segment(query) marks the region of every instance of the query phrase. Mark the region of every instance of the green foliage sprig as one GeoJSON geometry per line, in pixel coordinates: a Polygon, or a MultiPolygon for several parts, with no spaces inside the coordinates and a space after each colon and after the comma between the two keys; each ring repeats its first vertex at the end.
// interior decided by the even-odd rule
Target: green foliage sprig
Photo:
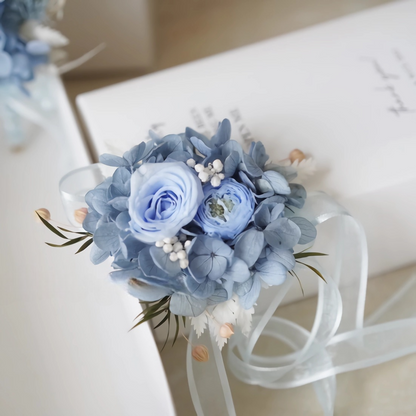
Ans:
{"type": "Polygon", "coordinates": [[[68,241],[60,245],[50,243],[46,242],[47,245],[53,247],[58,248],[65,247],[79,243],[80,243],[86,240],[80,247],[75,254],[77,254],[83,251],[91,245],[93,241],[93,236],[90,232],[85,232],[73,231],[60,227],[55,228],[50,222],[46,220],[36,211],[36,214],[43,224],[52,232],[59,237],[68,241]],[[80,237],[72,238],[65,236],[62,232],[70,233],[73,234],[80,235],[80,237]]]}
{"type": "MultiPolygon", "coordinates": [[[[166,338],[161,350],[162,352],[165,347],[169,338],[170,330],[170,323],[172,316],[175,321],[175,325],[176,325],[174,338],[172,343],[172,347],[176,342],[178,336],[180,328],[180,321],[179,316],[172,313],[169,308],[170,304],[171,296],[166,296],[159,301],[151,302],[140,302],[145,307],[143,310],[135,319],[140,319],[130,330],[130,331],[142,324],[164,313],[165,315],[161,321],[153,328],[156,329],[162,325],[167,321],[167,329],[168,329],[166,338]]],[[[182,315],[182,320],[184,328],[186,327],[186,317],[182,315]]]]}

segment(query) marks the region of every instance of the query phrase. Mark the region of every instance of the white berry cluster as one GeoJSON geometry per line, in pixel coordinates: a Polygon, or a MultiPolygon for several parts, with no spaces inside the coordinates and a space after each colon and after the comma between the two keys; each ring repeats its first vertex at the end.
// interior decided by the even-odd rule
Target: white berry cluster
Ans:
{"type": "Polygon", "coordinates": [[[187,240],[187,236],[182,233],[178,236],[180,237],[175,236],[171,238],[166,238],[155,243],[156,247],[162,248],[164,252],[168,254],[170,253],[169,258],[171,261],[175,262],[179,260],[179,262],[181,269],[185,269],[188,267],[189,263],[187,256],[186,248],[191,244],[191,240],[187,240]]]}
{"type": "Polygon", "coordinates": [[[204,183],[210,181],[213,187],[219,187],[221,183],[225,176],[222,172],[223,168],[223,163],[218,159],[214,160],[213,163],[209,163],[207,167],[201,164],[196,164],[195,160],[191,158],[187,160],[187,165],[195,170],[198,174],[199,179],[204,183]]]}

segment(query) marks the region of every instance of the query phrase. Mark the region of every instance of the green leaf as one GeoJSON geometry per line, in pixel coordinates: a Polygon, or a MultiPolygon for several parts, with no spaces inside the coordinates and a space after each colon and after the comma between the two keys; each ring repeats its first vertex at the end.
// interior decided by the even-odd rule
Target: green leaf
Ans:
{"type": "Polygon", "coordinates": [[[326,256],[328,255],[324,253],[314,252],[300,252],[295,254],[294,255],[295,259],[311,257],[320,256],[326,256]]]}
{"type": "Polygon", "coordinates": [[[55,234],[64,239],[67,239],[68,241],[68,237],[67,237],[60,232],[47,221],[43,218],[40,216],[38,212],[36,212],[36,213],[44,225],[51,231],[55,234]]]}
{"type": "Polygon", "coordinates": [[[291,275],[296,277],[300,286],[302,293],[303,296],[305,296],[305,295],[304,291],[303,286],[300,279],[294,270],[288,272],[291,274],[291,275]]]}
{"type": "Polygon", "coordinates": [[[186,328],[186,318],[187,317],[183,316],[182,317],[184,328],[186,328]]]}
{"type": "Polygon", "coordinates": [[[61,245],[58,245],[50,243],[45,243],[49,246],[57,248],[66,247],[80,242],[84,240],[88,236],[85,236],[73,239],[72,239],[61,245]]]}
{"type": "Polygon", "coordinates": [[[168,324],[167,328],[168,328],[167,334],[164,344],[161,349],[160,352],[162,352],[167,344],[168,338],[169,340],[170,328],[170,321],[171,313],[169,309],[168,311],[168,324]]]}
{"type": "Polygon", "coordinates": [[[147,314],[137,323],[129,330],[129,332],[140,325],[154,318],[164,312],[167,309],[161,309],[153,313],[147,314]]]}
{"type": "Polygon", "coordinates": [[[179,332],[180,326],[179,319],[178,315],[173,315],[175,316],[176,328],[174,339],[172,345],[173,347],[176,342],[179,332]]]}
{"type": "Polygon", "coordinates": [[[162,325],[167,321],[168,317],[168,312],[165,317],[153,328],[156,329],[162,325]]]}
{"type": "Polygon", "coordinates": [[[142,315],[147,313],[149,310],[150,309],[153,311],[164,305],[165,303],[169,301],[170,297],[169,296],[165,296],[165,297],[158,301],[152,302],[141,302],[142,305],[146,305],[147,307],[146,308],[142,310],[142,312],[133,319],[133,321],[137,319],[142,315]],[[153,303],[152,307],[147,305],[151,305],[153,303]]]}
{"type": "Polygon", "coordinates": [[[319,271],[314,267],[305,263],[298,261],[296,262],[300,264],[301,264],[307,267],[315,273],[326,283],[327,283],[325,279],[319,271]]]}
{"type": "Polygon", "coordinates": [[[78,254],[83,251],[91,245],[93,241],[92,237],[91,239],[85,242],[78,250],[75,254],[78,254]]]}
{"type": "Polygon", "coordinates": [[[87,235],[92,236],[92,234],[88,232],[79,232],[66,229],[58,226],[57,228],[65,232],[66,232],[82,235],[87,235]]]}

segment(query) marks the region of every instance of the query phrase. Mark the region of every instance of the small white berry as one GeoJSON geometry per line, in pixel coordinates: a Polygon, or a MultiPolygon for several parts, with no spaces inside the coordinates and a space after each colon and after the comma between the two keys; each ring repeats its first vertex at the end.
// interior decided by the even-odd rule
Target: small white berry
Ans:
{"type": "Polygon", "coordinates": [[[171,244],[175,244],[179,240],[177,236],[175,236],[171,238],[171,244]]]}
{"type": "Polygon", "coordinates": [[[166,253],[171,253],[173,250],[173,246],[170,244],[165,244],[163,247],[163,251],[166,253]]]}
{"type": "Polygon", "coordinates": [[[186,269],[189,265],[189,261],[187,259],[184,259],[180,260],[180,265],[181,269],[186,269]]]}
{"type": "Polygon", "coordinates": [[[202,182],[207,182],[209,179],[209,174],[207,172],[201,171],[203,172],[200,172],[198,176],[199,178],[202,182]]]}
{"type": "Polygon", "coordinates": [[[191,240],[187,240],[184,244],[184,247],[187,248],[191,245],[191,240]]]}
{"type": "Polygon", "coordinates": [[[225,175],[223,173],[219,173],[218,176],[222,181],[225,177],[225,175]]]}
{"type": "Polygon", "coordinates": [[[173,239],[170,238],[164,238],[163,241],[165,244],[171,244],[171,240],[173,239]]]}
{"type": "Polygon", "coordinates": [[[163,247],[165,243],[163,243],[165,242],[161,240],[159,241],[158,241],[155,243],[156,247],[163,247]]]}
{"type": "Polygon", "coordinates": [[[187,238],[186,234],[181,233],[179,237],[179,241],[184,242],[188,239],[187,238]]]}
{"type": "Polygon", "coordinates": [[[186,251],[184,250],[179,250],[181,251],[177,252],[177,255],[180,260],[182,260],[186,259],[187,255],[186,251]]]}
{"type": "Polygon", "coordinates": [[[194,168],[196,164],[195,160],[191,158],[186,161],[188,162],[186,162],[189,167],[194,168]]]}
{"type": "Polygon", "coordinates": [[[217,159],[213,162],[213,166],[216,172],[221,172],[223,169],[223,162],[222,164],[221,160],[217,159]]]}
{"type": "Polygon", "coordinates": [[[177,253],[178,252],[182,250],[183,250],[183,246],[181,242],[176,242],[173,246],[173,251],[177,253]]]}
{"type": "Polygon", "coordinates": [[[195,171],[199,173],[199,172],[203,172],[205,168],[202,164],[197,164],[195,167],[195,171]]]}
{"type": "Polygon", "coordinates": [[[221,184],[221,179],[216,175],[212,177],[211,181],[211,185],[214,187],[219,187],[221,184]]]}
{"type": "Polygon", "coordinates": [[[173,262],[177,261],[178,259],[177,253],[173,252],[171,253],[170,254],[169,259],[173,262]]]}

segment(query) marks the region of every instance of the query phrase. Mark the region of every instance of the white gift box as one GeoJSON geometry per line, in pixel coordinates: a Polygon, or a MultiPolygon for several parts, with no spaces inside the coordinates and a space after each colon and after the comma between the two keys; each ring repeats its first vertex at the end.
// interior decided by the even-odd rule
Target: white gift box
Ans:
{"type": "MultiPolygon", "coordinates": [[[[81,416],[107,414],[129,416],[140,414],[175,415],[174,409],[158,350],[149,327],[144,325],[128,334],[133,318],[139,313],[140,307],[135,299],[122,292],[107,276],[109,262],[96,267],[90,262],[88,250],[74,257],[75,246],[59,249],[46,246],[45,241],[59,244],[63,242],[35,220],[34,210],[46,206],[54,219],[64,222],[65,218],[58,186],[61,177],[70,170],[90,164],[90,159],[60,78],[53,71],[43,75],[43,99],[53,105],[40,117],[50,120],[49,131],[34,125],[27,120],[24,124],[31,137],[26,146],[18,152],[10,152],[5,136],[0,133],[0,193],[2,197],[0,208],[0,228],[2,235],[0,246],[0,327],[2,334],[0,345],[0,415],[40,415],[81,416]]],[[[38,92],[39,76],[30,86],[34,97],[38,92]]],[[[26,110],[22,114],[31,115],[26,110]]]]}
{"type": "Polygon", "coordinates": [[[370,254],[370,274],[378,274],[416,261],[416,221],[413,217],[416,210],[416,84],[416,0],[394,3],[246,47],[78,96],[78,103],[97,154],[108,152],[119,154],[146,138],[149,128],[163,134],[182,132],[186,126],[212,134],[219,120],[228,117],[233,125],[232,138],[247,143],[253,139],[262,141],[274,162],[286,158],[292,149],[297,148],[314,157],[317,164],[317,173],[305,183],[308,190],[323,190],[337,198],[363,224],[367,234],[370,254]]]}

